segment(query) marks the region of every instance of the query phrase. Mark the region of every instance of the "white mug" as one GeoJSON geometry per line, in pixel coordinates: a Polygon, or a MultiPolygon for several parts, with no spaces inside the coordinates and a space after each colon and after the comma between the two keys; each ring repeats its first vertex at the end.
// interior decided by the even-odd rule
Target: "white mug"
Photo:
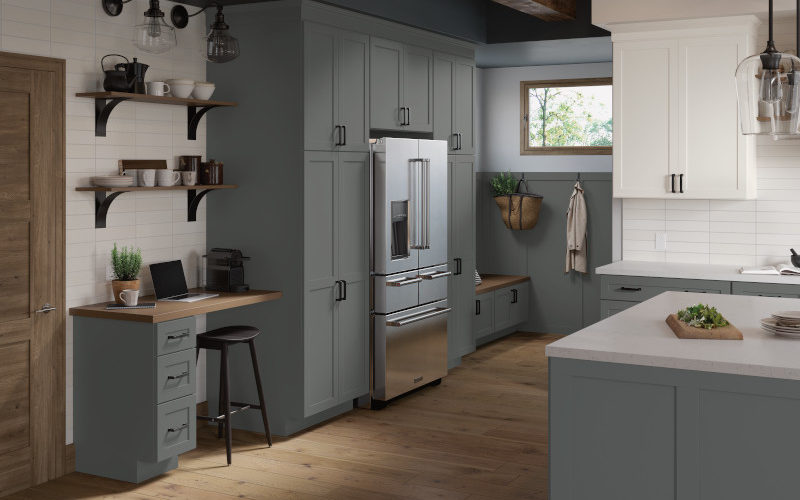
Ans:
{"type": "Polygon", "coordinates": [[[154,187],[156,184],[156,169],[142,169],[137,172],[139,172],[139,186],[148,187],[154,187]]]}
{"type": "Polygon", "coordinates": [[[155,81],[151,82],[146,82],[146,91],[148,95],[159,96],[163,96],[170,91],[170,87],[167,83],[160,81],[155,81]]]}
{"type": "Polygon", "coordinates": [[[180,172],[167,169],[157,170],[157,180],[158,186],[174,186],[180,184],[181,176],[180,172]]]}
{"type": "Polygon", "coordinates": [[[182,171],[181,173],[182,181],[183,185],[188,186],[194,186],[197,182],[197,172],[193,171],[182,171]]]}
{"type": "Polygon", "coordinates": [[[134,306],[138,305],[139,290],[129,289],[124,289],[119,293],[119,298],[122,303],[127,306],[134,306]]]}

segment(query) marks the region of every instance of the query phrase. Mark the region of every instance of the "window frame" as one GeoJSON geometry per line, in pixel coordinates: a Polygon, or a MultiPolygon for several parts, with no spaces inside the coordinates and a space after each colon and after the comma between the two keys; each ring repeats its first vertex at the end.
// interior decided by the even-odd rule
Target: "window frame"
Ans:
{"type": "Polygon", "coordinates": [[[613,85],[613,77],[602,77],[600,78],[592,78],[522,81],[520,83],[520,121],[521,125],[520,134],[520,155],[612,155],[613,146],[531,146],[528,142],[528,138],[530,127],[528,118],[529,114],[529,89],[551,87],[569,87],[613,85]]]}

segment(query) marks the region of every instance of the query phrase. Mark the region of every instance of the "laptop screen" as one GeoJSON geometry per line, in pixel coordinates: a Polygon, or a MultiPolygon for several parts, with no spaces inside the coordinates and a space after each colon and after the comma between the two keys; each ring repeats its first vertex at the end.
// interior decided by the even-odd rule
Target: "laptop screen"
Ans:
{"type": "Polygon", "coordinates": [[[188,290],[182,265],[180,260],[166,262],[153,264],[149,266],[154,287],[157,300],[173,297],[180,295],[187,294],[188,290]]]}

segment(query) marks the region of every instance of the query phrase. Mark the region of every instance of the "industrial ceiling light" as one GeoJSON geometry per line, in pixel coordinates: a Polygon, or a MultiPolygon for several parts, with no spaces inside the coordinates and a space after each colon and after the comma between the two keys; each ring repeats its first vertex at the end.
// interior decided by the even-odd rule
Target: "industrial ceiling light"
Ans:
{"type": "MultiPolygon", "coordinates": [[[[744,59],[737,68],[736,77],[740,124],[742,133],[778,136],[783,135],[800,135],[800,59],[794,55],[780,52],[776,49],[773,38],[773,0],[769,0],[769,38],[764,52],[744,59]]],[[[800,0],[798,0],[798,24],[800,28],[800,0]]],[[[798,48],[800,48],[800,30],[798,36],[798,48]]]]}
{"type": "Polygon", "coordinates": [[[164,12],[160,10],[159,0],[150,0],[149,4],[149,8],[144,14],[144,22],[134,27],[133,42],[140,50],[151,53],[162,53],[174,48],[177,44],[175,29],[164,22],[164,12]]]}
{"type": "MultiPolygon", "coordinates": [[[[238,57],[240,53],[239,44],[237,39],[229,34],[229,26],[225,23],[222,5],[216,4],[217,11],[215,17],[215,22],[210,26],[210,30],[205,39],[206,45],[206,59],[211,62],[220,63],[228,62],[238,57]]],[[[175,5],[171,11],[171,21],[179,29],[185,28],[188,24],[189,18],[197,15],[206,10],[209,6],[204,7],[197,12],[190,14],[187,12],[186,8],[181,5],[175,5]]]]}

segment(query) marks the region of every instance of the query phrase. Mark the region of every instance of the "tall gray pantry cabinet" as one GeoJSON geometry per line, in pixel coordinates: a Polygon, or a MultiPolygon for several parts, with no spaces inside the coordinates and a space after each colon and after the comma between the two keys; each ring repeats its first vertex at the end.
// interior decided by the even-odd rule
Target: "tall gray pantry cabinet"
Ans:
{"type": "MultiPolygon", "coordinates": [[[[209,65],[208,78],[217,84],[218,98],[236,98],[240,104],[235,113],[207,122],[208,156],[226,163],[225,180],[240,185],[236,193],[208,201],[207,245],[240,248],[251,258],[245,269],[246,281],[254,288],[281,289],[285,295],[280,301],[242,310],[218,313],[208,318],[209,328],[233,324],[251,324],[265,332],[256,340],[271,428],[275,434],[287,435],[352,409],[354,399],[369,393],[369,181],[369,136],[392,135],[373,131],[391,126],[375,122],[375,112],[380,108],[372,91],[377,77],[371,50],[379,39],[401,48],[394,98],[395,116],[400,117],[400,108],[411,107],[412,129],[434,130],[433,51],[451,52],[465,61],[473,58],[474,48],[471,44],[308,0],[291,0],[227,7],[226,16],[250,49],[227,65],[209,65]]],[[[247,351],[231,350],[231,399],[248,401],[256,397],[247,351]]],[[[207,382],[210,408],[216,407],[218,390],[218,356],[209,353],[207,382]]],[[[471,219],[458,234],[463,241],[472,238],[472,255],[461,264],[470,281],[474,266],[474,236],[471,219]]],[[[262,431],[256,411],[234,416],[234,427],[262,431]]],[[[464,154],[459,161],[459,185],[472,187],[472,159],[464,154]]],[[[459,200],[459,212],[473,212],[472,195],[459,200]]]]}

